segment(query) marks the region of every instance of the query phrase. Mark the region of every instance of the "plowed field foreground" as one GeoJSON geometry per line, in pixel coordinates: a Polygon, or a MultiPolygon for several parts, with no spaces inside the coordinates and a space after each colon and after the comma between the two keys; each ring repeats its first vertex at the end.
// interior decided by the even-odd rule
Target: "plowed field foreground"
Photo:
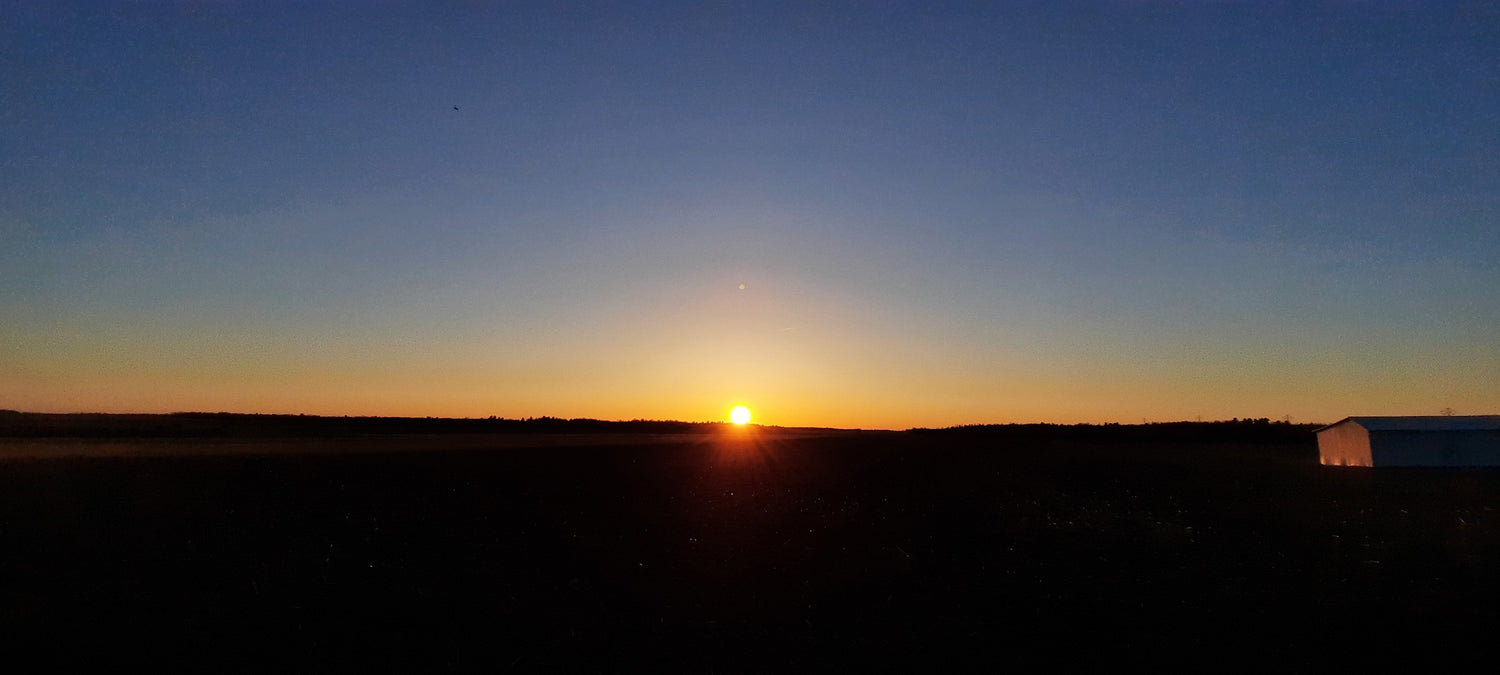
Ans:
{"type": "Polygon", "coordinates": [[[1304,443],[1105,443],[973,433],[778,433],[584,437],[535,443],[471,436],[233,441],[90,441],[112,452],[48,452],[41,443],[80,444],[64,439],[13,441],[0,452],[0,641],[13,658],[40,657],[47,666],[177,665],[203,670],[455,668],[616,671],[632,665],[709,672],[869,669],[939,670],[1140,664],[1205,668],[1247,664],[1301,667],[1494,660],[1500,604],[1500,471],[1356,470],[1319,467],[1310,435],[1304,443]]]}

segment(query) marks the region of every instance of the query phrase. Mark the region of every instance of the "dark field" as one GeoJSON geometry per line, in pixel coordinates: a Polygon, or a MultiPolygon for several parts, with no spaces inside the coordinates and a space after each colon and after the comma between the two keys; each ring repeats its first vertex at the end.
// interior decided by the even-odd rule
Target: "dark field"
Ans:
{"type": "Polygon", "coordinates": [[[214,670],[440,669],[617,670],[633,665],[702,672],[870,670],[924,671],[1085,666],[1270,667],[1299,669],[1494,660],[1500,616],[1500,472],[1320,468],[1311,434],[1187,440],[1089,437],[1033,432],[792,433],[763,430],[756,434],[714,433],[579,439],[546,447],[469,435],[259,442],[227,454],[165,456],[35,457],[0,458],[0,637],[11,659],[40,655],[48,665],[116,666],[130,663],[214,670]]]}

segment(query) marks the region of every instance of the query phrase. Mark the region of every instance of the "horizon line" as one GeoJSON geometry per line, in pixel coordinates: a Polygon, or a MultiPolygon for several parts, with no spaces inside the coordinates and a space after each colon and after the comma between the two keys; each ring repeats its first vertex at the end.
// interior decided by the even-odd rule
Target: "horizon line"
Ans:
{"type": "MultiPolygon", "coordinates": [[[[80,411],[60,412],[28,411],[0,408],[0,414],[79,416],[89,415],[106,416],[171,416],[204,415],[323,418],[330,419],[360,419],[535,422],[544,421],[609,423],[613,424],[652,423],[707,425],[733,425],[729,420],[685,420],[652,418],[608,419],[589,417],[564,417],[548,415],[521,417],[507,417],[496,415],[474,417],[338,414],[188,410],[164,412],[120,412],[80,411]]],[[[1267,423],[1294,426],[1327,426],[1327,422],[1294,422],[1287,418],[1248,417],[1212,420],[1196,419],[1154,420],[1144,419],[1140,422],[1045,422],[1039,421],[1017,422],[971,422],[940,426],[915,426],[902,428],[846,427],[803,425],[792,426],[751,422],[746,426],[792,429],[823,429],[857,431],[888,431],[939,430],[1005,426],[1143,426],[1175,424],[1267,423]]]]}

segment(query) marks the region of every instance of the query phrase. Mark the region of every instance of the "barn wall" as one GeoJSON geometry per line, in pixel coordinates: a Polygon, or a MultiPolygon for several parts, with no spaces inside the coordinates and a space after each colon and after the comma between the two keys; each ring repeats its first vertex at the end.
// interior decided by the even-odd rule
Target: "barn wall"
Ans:
{"type": "Polygon", "coordinates": [[[1488,430],[1480,431],[1476,430],[1462,431],[1449,430],[1445,431],[1379,431],[1370,433],[1372,456],[1375,466],[1500,466],[1500,431],[1488,430]]]}
{"type": "Polygon", "coordinates": [[[1373,466],[1370,445],[1370,435],[1365,429],[1352,422],[1345,422],[1321,431],[1317,434],[1320,456],[1320,461],[1323,465],[1344,466],[1373,466]]]}

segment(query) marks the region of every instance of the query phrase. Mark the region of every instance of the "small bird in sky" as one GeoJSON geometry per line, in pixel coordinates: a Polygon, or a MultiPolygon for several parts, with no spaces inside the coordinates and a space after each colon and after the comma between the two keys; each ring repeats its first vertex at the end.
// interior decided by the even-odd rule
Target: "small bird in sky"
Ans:
{"type": "Polygon", "coordinates": [[[453,108],[454,111],[458,111],[459,109],[459,107],[455,105],[453,108]]]}

